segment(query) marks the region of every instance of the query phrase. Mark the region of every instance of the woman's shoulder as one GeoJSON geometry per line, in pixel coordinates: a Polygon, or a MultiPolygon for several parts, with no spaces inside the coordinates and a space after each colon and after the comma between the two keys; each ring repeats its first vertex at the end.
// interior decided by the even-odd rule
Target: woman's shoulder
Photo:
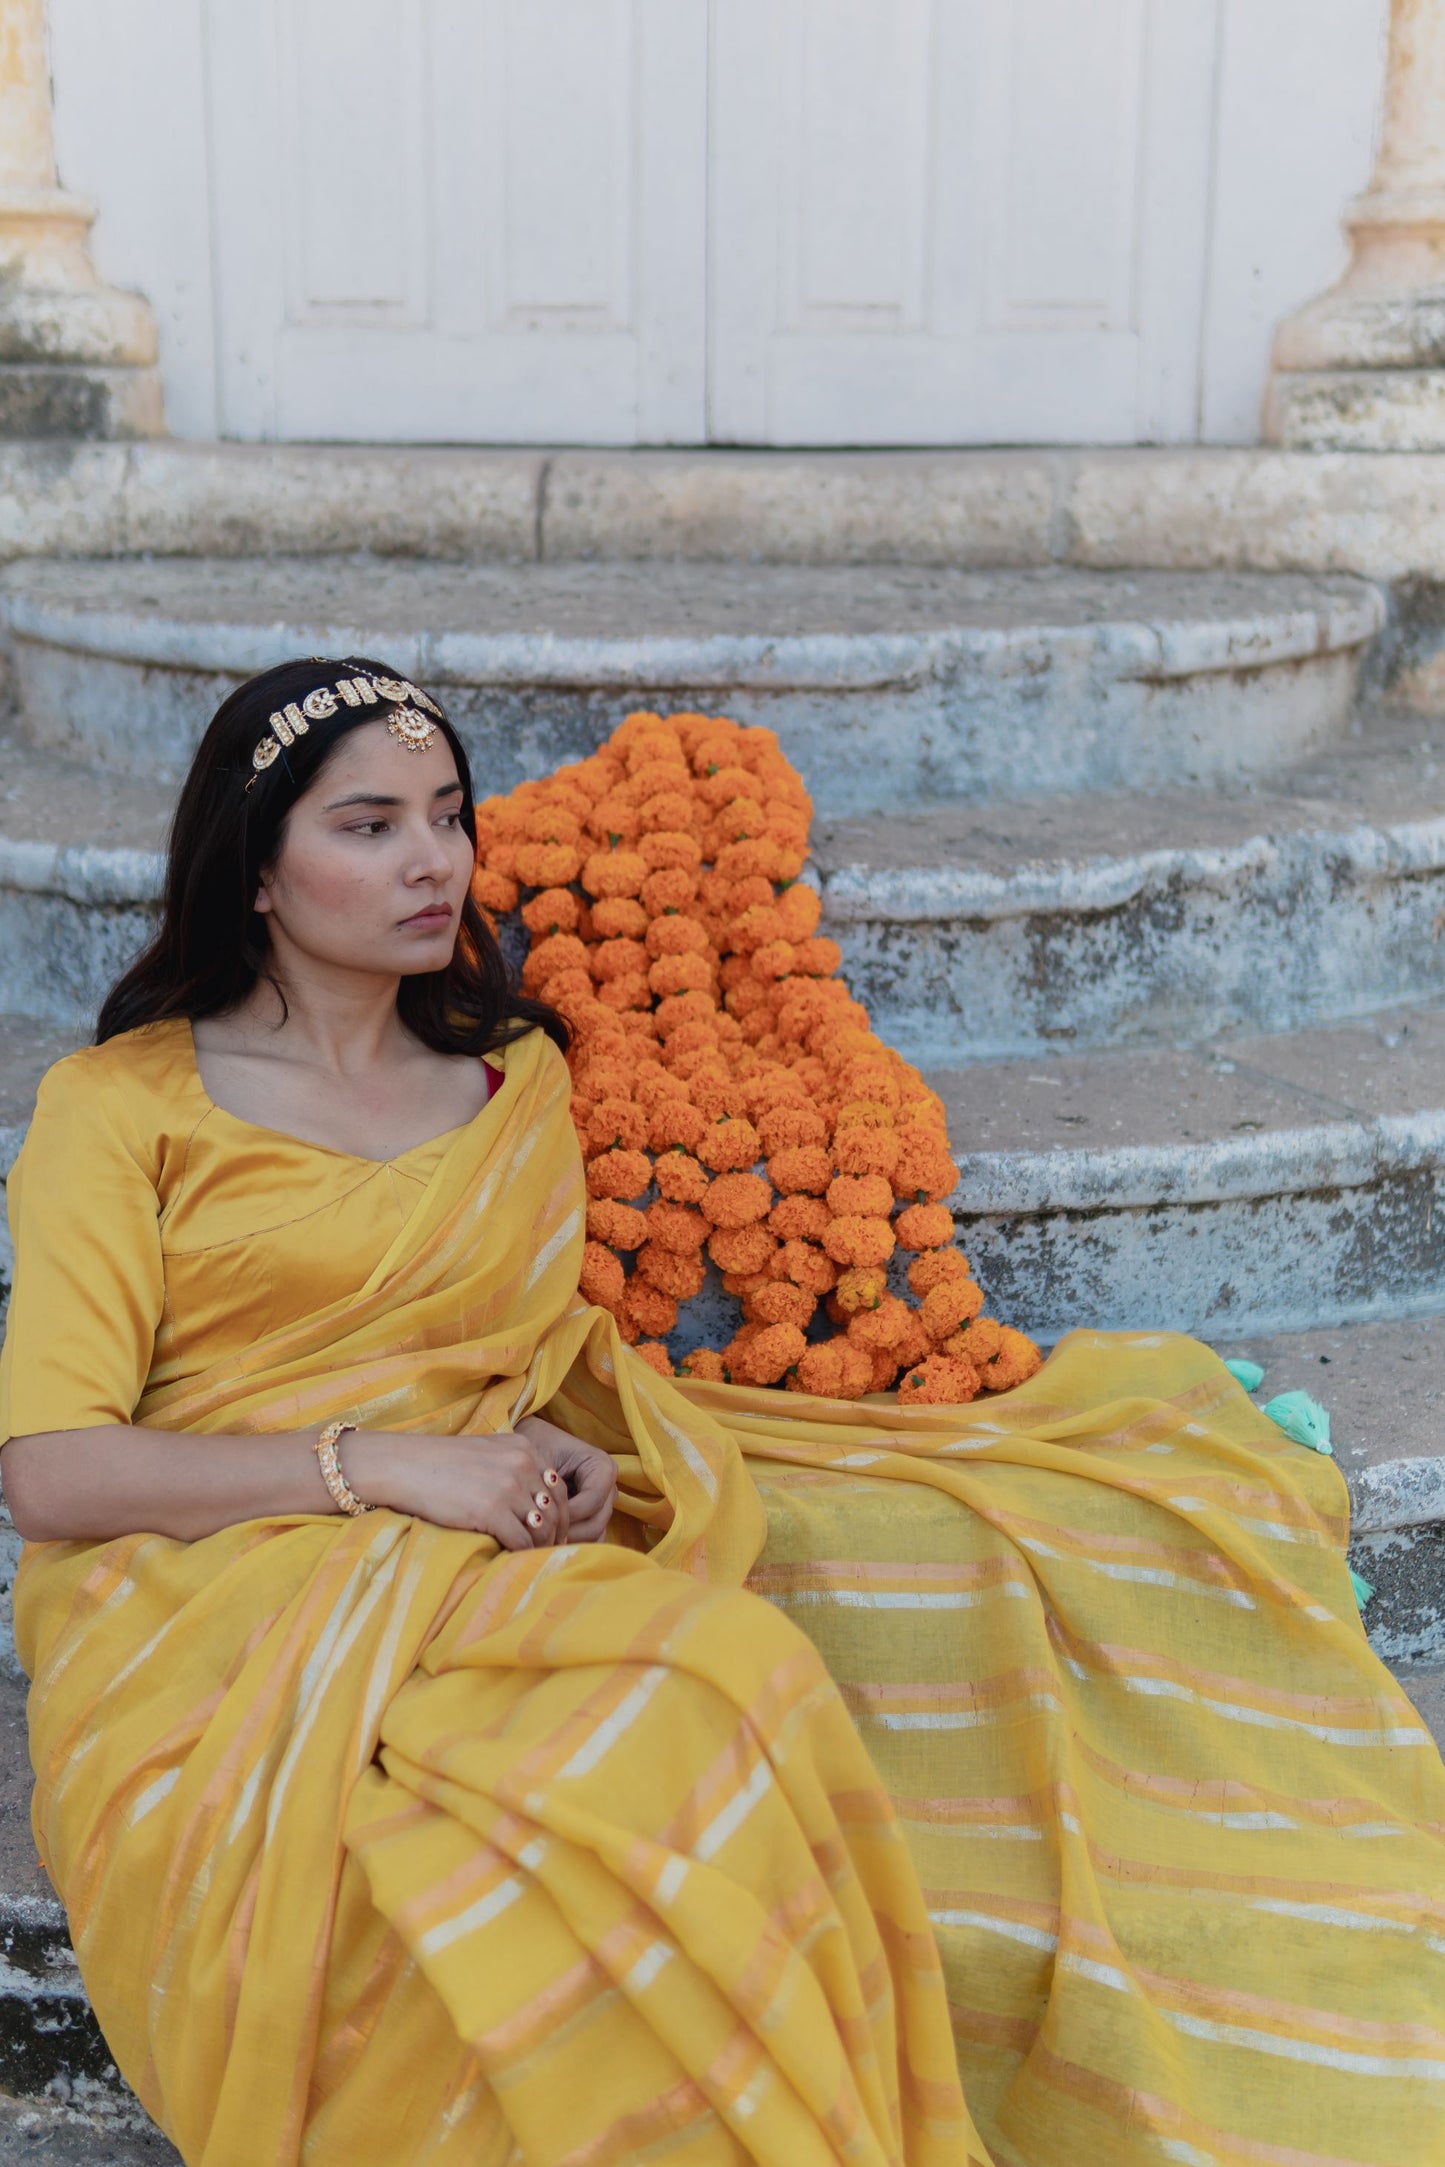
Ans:
{"type": "Polygon", "coordinates": [[[81,1048],[53,1064],[41,1080],[36,1112],[73,1119],[97,1119],[144,1134],[173,1124],[178,1103],[187,1098],[195,1070],[190,1054],[190,1026],[183,1018],[133,1028],[99,1044],[81,1048]]]}

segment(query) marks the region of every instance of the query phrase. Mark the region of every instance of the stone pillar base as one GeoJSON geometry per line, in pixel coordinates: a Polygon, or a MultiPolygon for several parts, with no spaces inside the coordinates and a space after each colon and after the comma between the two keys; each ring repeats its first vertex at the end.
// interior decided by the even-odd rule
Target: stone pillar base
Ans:
{"type": "Polygon", "coordinates": [[[165,434],[160,378],[155,368],[77,366],[60,363],[37,365],[0,363],[0,439],[55,437],[86,439],[135,439],[165,434]]]}
{"type": "Polygon", "coordinates": [[[91,205],[54,187],[0,187],[0,436],[133,437],[164,433],[154,318],[143,299],[102,284],[91,263],[86,238],[95,213],[91,205]]]}

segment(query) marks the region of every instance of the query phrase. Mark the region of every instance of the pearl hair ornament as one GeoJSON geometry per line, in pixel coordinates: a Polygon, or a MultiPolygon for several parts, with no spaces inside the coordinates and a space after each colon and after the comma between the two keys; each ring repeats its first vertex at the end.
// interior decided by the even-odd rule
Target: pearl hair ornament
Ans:
{"type": "Polygon", "coordinates": [[[429,695],[408,680],[354,675],[314,689],[297,702],[290,702],[270,716],[268,733],[258,742],[251,759],[255,774],[269,768],[295,739],[308,733],[311,722],[324,720],[337,713],[339,703],[354,708],[382,701],[393,703],[395,711],[386,719],[389,732],[410,751],[426,752],[433,743],[441,710],[429,695]]]}

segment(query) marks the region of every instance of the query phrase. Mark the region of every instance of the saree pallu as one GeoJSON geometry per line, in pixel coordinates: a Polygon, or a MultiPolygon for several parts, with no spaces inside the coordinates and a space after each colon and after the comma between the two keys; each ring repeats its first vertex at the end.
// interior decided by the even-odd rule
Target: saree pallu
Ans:
{"type": "Polygon", "coordinates": [[[522,1555],[397,1515],[257,1520],[189,1545],[154,1537],[27,1548],[16,1588],[17,1634],[30,1676],[37,1841],[68,1909],[82,1973],[120,2067],[190,2162],[567,2163],[1058,2167],[1066,2161],[1233,2167],[1408,2167],[1445,2158],[1445,1775],[1424,1726],[1363,1641],[1344,1562],[1345,1500],[1339,1474],[1274,1431],[1206,1349],[1181,1338],[1073,1335],[1025,1388],[969,1410],[847,1404],[659,1379],[575,1293],[584,1199],[561,1062],[535,1036],[507,1052],[507,1087],[448,1150],[411,1217],[358,1294],[264,1337],[244,1356],[147,1393],[136,1420],[191,1433],[305,1429],[339,1415],[377,1429],[490,1433],[535,1410],[617,1456],[620,1508],[607,1544],[522,1555]]]}

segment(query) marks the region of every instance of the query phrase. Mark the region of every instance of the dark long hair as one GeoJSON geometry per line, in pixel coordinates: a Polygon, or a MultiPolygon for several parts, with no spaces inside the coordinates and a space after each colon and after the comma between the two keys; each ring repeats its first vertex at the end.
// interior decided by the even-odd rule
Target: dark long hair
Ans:
{"type": "MultiPolygon", "coordinates": [[[[253,909],[260,878],[279,853],[290,809],[315,782],[337,744],[351,730],[391,711],[384,706],[340,707],[332,717],[317,721],[259,773],[251,761],[273,712],[342,677],[395,677],[386,664],[355,656],[331,660],[291,660],[266,670],[235,689],[216,711],[190,767],[173,818],[159,926],[151,942],[111,989],[99,1011],[97,1044],[142,1024],[183,1017],[195,1021],[234,1008],[272,971],[267,918],[253,909]]],[[[402,977],[397,998],[398,1015],[412,1033],[434,1051],[481,1056],[540,1027],[565,1051],[569,1028],[555,1010],[517,990],[490,929],[468,894],[451,960],[444,970],[402,977]]],[[[476,847],[473,792],[467,756],[450,722],[442,714],[438,724],[453,752],[462,789],[461,824],[476,847]]]]}

